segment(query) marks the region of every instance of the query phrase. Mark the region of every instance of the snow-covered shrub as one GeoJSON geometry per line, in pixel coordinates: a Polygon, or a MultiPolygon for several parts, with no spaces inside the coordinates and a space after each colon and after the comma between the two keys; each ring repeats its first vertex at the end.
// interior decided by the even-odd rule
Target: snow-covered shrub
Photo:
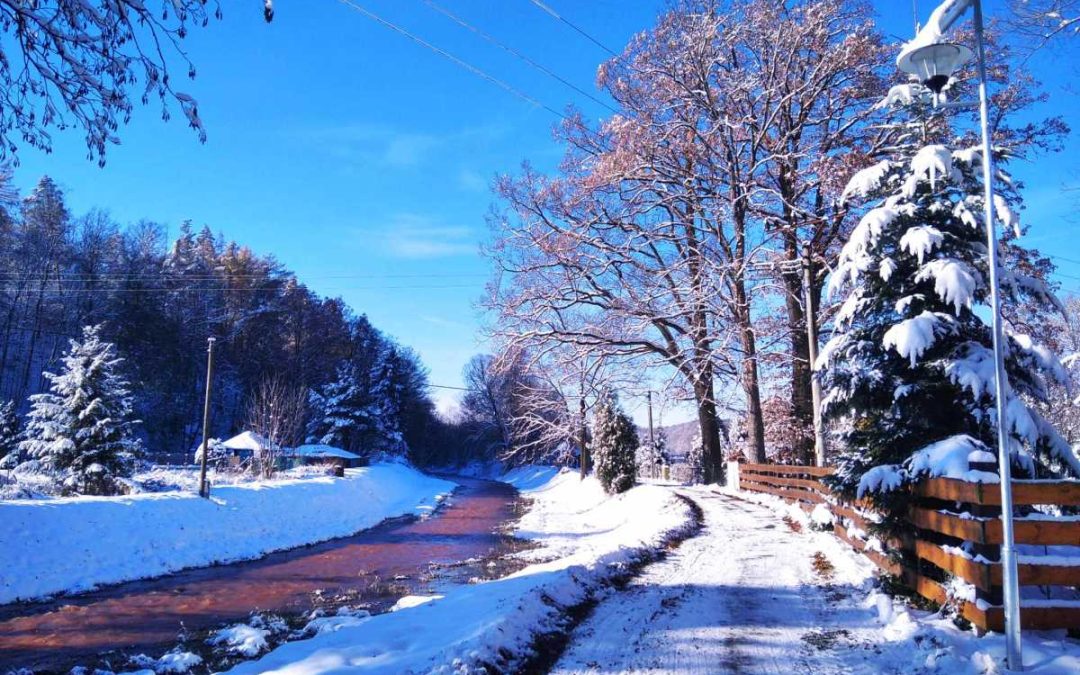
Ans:
{"type": "Polygon", "coordinates": [[[593,445],[591,451],[594,472],[606,491],[613,494],[629,490],[636,482],[636,470],[635,455],[639,442],[636,426],[622,410],[615,395],[610,391],[605,391],[601,396],[596,407],[592,429],[593,445]]]}
{"type": "MultiPolygon", "coordinates": [[[[996,429],[993,340],[985,315],[990,303],[980,153],[970,139],[955,141],[943,113],[930,107],[928,90],[913,84],[911,97],[890,97],[898,140],[890,157],[856,175],[844,194],[873,199],[845,246],[829,284],[830,294],[847,288],[847,296],[837,314],[833,334],[818,359],[826,393],[823,407],[843,438],[837,454],[836,486],[851,497],[870,495],[881,507],[900,506],[904,496],[894,489],[922,475],[952,475],[965,478],[993,478],[969,474],[969,460],[993,461],[996,429]]],[[[1006,424],[1012,443],[1012,461],[1019,475],[1080,473],[1080,460],[1056,431],[1023,398],[1044,399],[1048,383],[1067,377],[1058,357],[1030,337],[1009,331],[1006,344],[1009,381],[1006,424]]],[[[1042,282],[1001,264],[999,274],[1006,307],[1053,307],[1054,300],[1042,282]]],[[[1018,226],[1010,203],[1020,199],[1007,175],[1001,171],[995,208],[998,226],[1012,230],[1018,226]]],[[[1009,155],[999,149],[998,164],[1004,164],[1009,155]]]]}
{"type": "Polygon", "coordinates": [[[49,474],[63,492],[95,495],[112,494],[119,490],[117,479],[132,475],[136,458],[141,454],[141,444],[134,434],[134,427],[138,422],[132,417],[132,399],[128,383],[118,372],[123,359],[117,357],[114,346],[100,339],[100,326],[85,327],[81,341],[71,340],[69,351],[63,356],[61,373],[43,373],[52,384],[49,392],[31,396],[32,405],[23,439],[19,445],[19,453],[29,459],[41,472],[49,474]]]}
{"type": "Polygon", "coordinates": [[[18,444],[20,439],[20,425],[13,400],[0,403],[0,469],[11,469],[18,464],[19,460],[18,444]]]}
{"type": "Polygon", "coordinates": [[[699,484],[704,482],[704,445],[702,441],[700,431],[694,437],[691,443],[689,451],[686,457],[686,462],[690,472],[690,482],[694,484],[699,484]]]}

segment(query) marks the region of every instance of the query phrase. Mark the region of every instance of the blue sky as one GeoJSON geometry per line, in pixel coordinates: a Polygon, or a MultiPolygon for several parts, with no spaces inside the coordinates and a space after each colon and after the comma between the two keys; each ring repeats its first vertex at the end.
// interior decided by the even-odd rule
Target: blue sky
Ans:
{"type": "MultiPolygon", "coordinates": [[[[25,191],[45,172],[63,185],[74,212],[105,206],[121,223],[147,218],[168,224],[172,233],[187,218],[265,253],[273,253],[318,293],[342,296],[356,311],[367,313],[376,325],[420,352],[435,384],[458,385],[463,364],[479,350],[477,302],[489,269],[476,250],[487,234],[484,217],[493,201],[487,185],[495,173],[513,171],[525,158],[542,168],[552,167],[561,153],[550,135],[555,118],[334,0],[278,0],[275,23],[264,25],[259,1],[227,2],[225,20],[194,30],[184,46],[198,67],[197,79],[174,83],[197,99],[210,139],[202,146],[178,115],[162,124],[157,107],[138,108],[103,170],[87,160],[79,133],[59,133],[51,156],[22,148],[16,179],[25,191]]],[[[437,0],[439,4],[537,60],[583,89],[592,91],[595,72],[606,52],[525,0],[437,0]]],[[[608,111],[480,39],[418,0],[359,0],[362,5],[485,70],[554,109],[573,103],[598,118],[608,111]]],[[[1078,183],[1080,144],[1072,139],[1069,154],[1017,169],[1029,184],[1027,221],[1039,223],[1031,242],[1046,251],[1080,260],[1080,247],[1072,234],[1080,224],[1074,215],[1080,194],[1063,195],[1062,185],[1078,183]]],[[[631,35],[650,26],[665,2],[608,0],[546,0],[549,5],[613,49],[619,50],[631,35]]],[[[1080,71],[1045,53],[1031,62],[1038,75],[1050,84],[1053,106],[1064,111],[1072,127],[1080,128],[1076,94],[1062,87],[1080,71]]],[[[910,37],[913,22],[909,2],[875,1],[886,33],[910,37]]],[[[1064,286],[1080,290],[1080,264],[1061,262],[1064,286]]],[[[933,3],[920,2],[925,16],[933,3]]]]}

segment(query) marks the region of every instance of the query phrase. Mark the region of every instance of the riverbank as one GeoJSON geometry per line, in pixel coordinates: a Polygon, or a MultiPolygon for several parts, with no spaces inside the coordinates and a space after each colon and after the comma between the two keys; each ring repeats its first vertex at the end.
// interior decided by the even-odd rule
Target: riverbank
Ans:
{"type": "Polygon", "coordinates": [[[569,610],[584,605],[600,589],[627,574],[636,565],[655,556],[667,543],[697,527],[692,507],[668,490],[654,486],[641,486],[615,497],[606,495],[592,477],[582,481],[576,473],[526,467],[503,477],[533,503],[515,527],[514,534],[539,544],[537,548],[518,554],[531,564],[507,577],[450,588],[442,595],[415,597],[391,613],[355,620],[331,632],[320,633],[313,638],[284,644],[256,661],[241,663],[230,674],[338,672],[470,672],[475,669],[510,673],[537,659],[546,637],[564,634],[570,622],[569,610]]]}
{"type": "Polygon", "coordinates": [[[190,493],[170,492],[118,497],[88,497],[0,502],[0,604],[91,590],[100,586],[155,577],[185,569],[258,558],[273,552],[350,535],[395,516],[429,514],[443,497],[454,489],[455,483],[426,475],[407,465],[387,463],[347,471],[345,478],[323,477],[261,482],[215,488],[209,501],[190,493]]]}

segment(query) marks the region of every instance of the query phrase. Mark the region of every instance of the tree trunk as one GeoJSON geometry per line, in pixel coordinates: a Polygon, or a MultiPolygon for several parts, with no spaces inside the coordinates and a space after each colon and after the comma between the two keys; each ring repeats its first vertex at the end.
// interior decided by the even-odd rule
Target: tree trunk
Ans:
{"type": "Polygon", "coordinates": [[[724,463],[723,448],[720,438],[720,431],[715,404],[712,378],[710,374],[699,379],[694,386],[694,391],[697,405],[699,429],[701,436],[703,451],[703,461],[704,479],[706,484],[720,482],[723,478],[724,463]]]}
{"type": "Polygon", "coordinates": [[[743,359],[741,367],[741,383],[746,397],[747,411],[746,427],[748,459],[755,463],[765,463],[764,427],[758,366],[756,355],[756,340],[747,305],[743,303],[747,309],[740,318],[740,340],[743,353],[743,359]]]}

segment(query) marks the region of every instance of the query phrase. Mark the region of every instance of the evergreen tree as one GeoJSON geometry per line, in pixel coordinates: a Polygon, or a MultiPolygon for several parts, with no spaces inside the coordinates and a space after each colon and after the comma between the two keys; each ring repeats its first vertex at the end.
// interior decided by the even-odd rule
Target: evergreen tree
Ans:
{"type": "Polygon", "coordinates": [[[654,477],[657,473],[659,462],[659,457],[656,451],[656,445],[647,442],[641,444],[636,451],[636,460],[638,475],[641,476],[654,477]]]}
{"type": "Polygon", "coordinates": [[[18,445],[20,434],[20,425],[13,400],[0,403],[0,469],[11,469],[18,463],[20,455],[18,451],[18,445]]]}
{"type": "Polygon", "coordinates": [[[623,492],[633,487],[636,481],[635,453],[639,445],[637,429],[630,418],[622,410],[613,391],[604,391],[598,401],[594,415],[592,431],[591,458],[595,474],[607,492],[614,494],[623,492]]]}
{"type": "MultiPolygon", "coordinates": [[[[826,392],[824,410],[840,430],[842,444],[837,455],[836,485],[850,496],[868,495],[886,509],[902,507],[905,493],[893,489],[926,473],[941,475],[948,464],[966,471],[968,459],[993,462],[996,433],[994,358],[990,328],[983,319],[989,300],[980,149],[971,138],[955,139],[942,113],[930,107],[930,93],[920,85],[896,86],[884,103],[901,117],[895,127],[898,139],[891,157],[855,175],[844,194],[875,199],[850,237],[830,282],[830,292],[846,286],[849,292],[835,319],[834,333],[818,360],[826,392]]],[[[1012,444],[1012,460],[1019,475],[1049,475],[1080,471],[1080,462],[1061,436],[1022,399],[1045,400],[1047,383],[1066,376],[1059,360],[1046,348],[1007,326],[1006,364],[1010,385],[1006,425],[1012,444]]],[[[1054,302],[1044,284],[1004,267],[999,270],[1005,304],[1054,302]]],[[[998,225],[1019,232],[1013,207],[1019,197],[1003,171],[995,206],[998,225]]],[[[996,160],[1002,165],[1009,156],[998,149],[996,160]]]]}
{"type": "Polygon", "coordinates": [[[365,443],[370,437],[375,420],[359,365],[351,360],[343,363],[338,367],[336,379],[310,393],[309,404],[311,416],[307,429],[307,442],[330,445],[363,455],[369,454],[372,450],[365,443]]]}
{"type": "Polygon", "coordinates": [[[379,452],[404,457],[408,449],[402,430],[402,414],[406,400],[405,366],[396,346],[388,342],[383,345],[374,368],[374,375],[372,379],[371,406],[373,413],[374,448],[379,452]]]}
{"type": "Polygon", "coordinates": [[[671,461],[667,437],[667,433],[663,427],[658,427],[655,432],[654,445],[654,454],[659,465],[664,466],[670,465],[671,461]]]}
{"type": "Polygon", "coordinates": [[[701,441],[700,432],[693,437],[689,451],[686,458],[686,462],[691,474],[691,482],[695,484],[702,483],[704,479],[704,447],[701,441]]]}
{"type": "Polygon", "coordinates": [[[62,370],[58,374],[44,373],[51,384],[50,392],[33,396],[24,439],[18,447],[21,453],[40,462],[43,468],[53,474],[64,491],[85,494],[111,494],[117,490],[116,478],[130,476],[136,459],[141,452],[141,443],[133,434],[137,421],[132,419],[132,401],[128,383],[118,372],[123,359],[117,357],[115,347],[100,338],[100,326],[84,327],[82,340],[71,340],[69,352],[62,357],[62,370]]]}

